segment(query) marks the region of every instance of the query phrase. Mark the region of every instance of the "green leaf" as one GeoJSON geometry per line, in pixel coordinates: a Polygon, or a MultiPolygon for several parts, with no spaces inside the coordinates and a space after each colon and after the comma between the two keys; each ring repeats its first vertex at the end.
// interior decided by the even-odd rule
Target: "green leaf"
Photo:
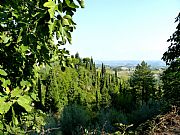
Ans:
{"type": "Polygon", "coordinates": [[[23,79],[20,83],[21,86],[31,86],[30,82],[29,81],[25,81],[23,79]]]}
{"type": "Polygon", "coordinates": [[[2,85],[0,86],[3,86],[4,88],[8,87],[6,86],[11,84],[10,80],[5,80],[4,78],[0,78],[1,82],[2,80],[2,85]]]}
{"type": "Polygon", "coordinates": [[[19,13],[12,12],[12,16],[16,17],[17,19],[19,15],[17,14],[19,13]]]}
{"type": "Polygon", "coordinates": [[[7,132],[11,132],[11,130],[10,125],[6,124],[5,124],[7,132]]]}
{"type": "Polygon", "coordinates": [[[18,44],[22,39],[22,36],[21,36],[23,29],[24,28],[21,28],[19,34],[17,41],[18,44]]]}
{"type": "Polygon", "coordinates": [[[53,18],[54,16],[55,10],[58,10],[58,5],[56,5],[54,1],[49,1],[45,3],[44,2],[44,7],[48,7],[49,8],[48,11],[50,15],[50,18],[53,18]]]}
{"type": "Polygon", "coordinates": [[[6,91],[5,91],[7,95],[11,92],[9,88],[10,87],[6,87],[6,91]]]}
{"type": "Polygon", "coordinates": [[[64,61],[62,61],[62,66],[65,67],[66,67],[66,62],[64,61]]]}
{"type": "Polygon", "coordinates": [[[2,102],[0,106],[0,114],[6,114],[9,110],[12,104],[12,102],[2,102]]]}
{"type": "Polygon", "coordinates": [[[85,6],[84,0],[81,0],[81,3],[80,4],[83,9],[85,6]]]}
{"type": "Polygon", "coordinates": [[[28,46],[21,45],[20,47],[22,52],[23,52],[27,51],[28,47],[28,46]]]}
{"type": "Polygon", "coordinates": [[[63,23],[62,21],[63,25],[69,25],[68,19],[63,18],[63,23]]]}
{"type": "Polygon", "coordinates": [[[3,33],[0,37],[3,41],[3,43],[6,43],[4,44],[8,43],[9,39],[10,41],[10,37],[8,37],[3,33]]]}
{"type": "Polygon", "coordinates": [[[85,7],[84,0],[78,0],[79,3],[82,8],[84,8],[85,7]]]}
{"type": "Polygon", "coordinates": [[[32,92],[31,97],[33,100],[36,100],[37,96],[34,92],[33,94],[32,92]]]}
{"type": "Polygon", "coordinates": [[[79,6],[77,6],[74,2],[70,2],[70,0],[65,0],[66,3],[68,7],[73,8],[79,8],[79,6]]]}
{"type": "Polygon", "coordinates": [[[71,39],[71,34],[70,33],[66,31],[65,34],[68,39],[71,39]]]}
{"type": "Polygon", "coordinates": [[[17,101],[18,104],[24,108],[27,112],[31,112],[32,108],[30,104],[31,104],[31,99],[28,95],[24,95],[24,96],[19,97],[17,101]]]}
{"type": "Polygon", "coordinates": [[[13,113],[12,118],[13,124],[17,126],[18,124],[18,120],[15,114],[13,107],[12,108],[12,115],[13,113]]]}
{"type": "Polygon", "coordinates": [[[2,69],[0,69],[0,75],[5,76],[7,76],[7,73],[2,69]]]}
{"type": "Polygon", "coordinates": [[[0,100],[0,104],[3,104],[6,100],[7,96],[3,96],[5,97],[1,97],[0,100]]]}
{"type": "Polygon", "coordinates": [[[49,2],[45,2],[43,6],[45,7],[52,8],[56,6],[55,2],[51,1],[47,1],[49,2]]]}
{"type": "Polygon", "coordinates": [[[12,43],[10,42],[8,43],[4,46],[8,46],[7,47],[12,43]]]}
{"type": "Polygon", "coordinates": [[[69,15],[66,15],[62,18],[68,19],[72,19],[73,18],[69,15]]]}
{"type": "Polygon", "coordinates": [[[18,88],[14,89],[11,93],[11,97],[20,97],[22,92],[22,90],[18,88]]]}
{"type": "MultiPolygon", "coordinates": [[[[3,130],[4,127],[2,121],[0,121],[0,130],[3,130]]],[[[1,132],[0,131],[0,133],[1,133],[1,132]]]]}
{"type": "Polygon", "coordinates": [[[48,9],[49,15],[50,13],[50,18],[53,18],[54,16],[54,10],[52,9],[48,9]]]}
{"type": "Polygon", "coordinates": [[[48,22],[49,26],[48,24],[50,34],[52,34],[54,27],[54,23],[53,23],[50,21],[48,22]]]}

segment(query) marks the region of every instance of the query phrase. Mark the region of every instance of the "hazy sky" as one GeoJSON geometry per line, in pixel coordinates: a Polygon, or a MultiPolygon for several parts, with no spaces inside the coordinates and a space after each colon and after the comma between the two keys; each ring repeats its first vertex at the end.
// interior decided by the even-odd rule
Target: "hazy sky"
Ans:
{"type": "Polygon", "coordinates": [[[85,0],[85,9],[78,9],[74,18],[74,19],[77,24],[77,29],[73,32],[72,37],[73,44],[65,47],[70,50],[71,54],[79,53],[81,57],[92,57],[96,60],[161,60],[162,55],[169,45],[166,41],[171,35],[175,31],[175,27],[178,25],[174,23],[176,17],[180,11],[180,0],[85,0]]]}

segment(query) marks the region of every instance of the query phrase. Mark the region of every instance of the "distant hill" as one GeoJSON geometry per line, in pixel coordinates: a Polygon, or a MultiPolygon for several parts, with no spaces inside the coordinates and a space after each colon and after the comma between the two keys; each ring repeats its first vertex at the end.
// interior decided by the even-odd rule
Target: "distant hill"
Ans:
{"type": "MultiPolygon", "coordinates": [[[[120,66],[129,67],[133,67],[138,66],[136,65],[142,62],[141,60],[105,60],[101,61],[99,60],[95,60],[96,65],[99,66],[103,63],[104,64],[111,67],[116,67],[120,66]]],[[[144,61],[146,62],[153,68],[155,68],[166,67],[166,66],[165,62],[164,62],[160,60],[146,60],[148,61],[144,61]]]]}

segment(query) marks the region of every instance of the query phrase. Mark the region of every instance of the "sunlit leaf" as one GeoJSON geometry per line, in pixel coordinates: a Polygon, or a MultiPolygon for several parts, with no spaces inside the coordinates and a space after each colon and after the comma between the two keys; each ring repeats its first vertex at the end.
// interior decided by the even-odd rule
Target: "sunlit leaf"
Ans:
{"type": "Polygon", "coordinates": [[[12,108],[12,115],[13,113],[12,118],[13,124],[17,126],[18,124],[18,120],[15,114],[13,107],[12,108]]]}
{"type": "Polygon", "coordinates": [[[56,5],[54,1],[49,1],[45,3],[44,2],[44,7],[48,7],[49,8],[48,11],[50,15],[50,18],[53,18],[54,16],[55,10],[58,10],[58,5],[56,5]]]}
{"type": "Polygon", "coordinates": [[[6,87],[6,92],[5,90],[6,94],[8,94],[10,93],[10,91],[9,87],[6,87]]]}
{"type": "Polygon", "coordinates": [[[21,36],[23,29],[24,28],[21,28],[17,41],[18,44],[22,39],[22,34],[21,36]]]}
{"type": "Polygon", "coordinates": [[[23,79],[20,83],[21,86],[30,86],[31,85],[29,81],[25,81],[23,79]]]}
{"type": "Polygon", "coordinates": [[[8,112],[12,104],[12,102],[2,102],[0,106],[0,114],[4,114],[8,112]]]}
{"type": "Polygon", "coordinates": [[[63,18],[63,24],[65,25],[69,25],[68,19],[63,18]]]}
{"type": "Polygon", "coordinates": [[[28,46],[21,45],[20,47],[22,52],[23,52],[27,51],[28,47],[28,46]]]}
{"type": "Polygon", "coordinates": [[[7,73],[2,69],[0,69],[0,75],[5,76],[7,76],[7,73]]]}
{"type": "Polygon", "coordinates": [[[11,92],[11,97],[20,97],[22,92],[23,91],[17,88],[15,89],[11,92]]]}
{"type": "Polygon", "coordinates": [[[51,1],[49,1],[45,3],[44,4],[43,6],[45,7],[52,8],[56,6],[55,2],[51,1]]]}
{"type": "Polygon", "coordinates": [[[33,100],[36,100],[37,96],[34,92],[33,94],[32,92],[31,97],[33,100]]]}
{"type": "Polygon", "coordinates": [[[0,78],[1,82],[2,80],[2,85],[0,86],[3,86],[4,88],[8,87],[6,86],[11,84],[10,80],[7,80],[3,78],[0,78]]]}
{"type": "Polygon", "coordinates": [[[13,12],[12,12],[12,16],[16,17],[17,19],[19,15],[17,13],[13,12]]]}
{"type": "Polygon", "coordinates": [[[30,104],[31,102],[31,98],[29,96],[25,95],[20,97],[19,97],[17,101],[18,104],[24,108],[27,112],[31,112],[32,108],[30,104]]]}
{"type": "Polygon", "coordinates": [[[5,96],[3,97],[1,97],[0,100],[0,104],[3,104],[6,100],[7,97],[5,96]]]}
{"type": "Polygon", "coordinates": [[[4,44],[8,43],[9,39],[10,41],[10,37],[8,37],[3,33],[4,34],[0,35],[0,37],[3,41],[3,43],[6,43],[4,44]]]}

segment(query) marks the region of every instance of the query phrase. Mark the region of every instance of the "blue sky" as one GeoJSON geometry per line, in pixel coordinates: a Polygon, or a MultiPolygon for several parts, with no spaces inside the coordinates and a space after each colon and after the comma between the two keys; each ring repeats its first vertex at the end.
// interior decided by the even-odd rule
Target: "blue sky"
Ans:
{"type": "Polygon", "coordinates": [[[85,9],[78,9],[74,17],[74,19],[77,24],[77,29],[73,32],[72,37],[72,45],[67,45],[66,48],[70,50],[71,54],[79,53],[81,57],[92,57],[96,60],[160,60],[163,54],[167,49],[169,45],[166,41],[171,35],[175,30],[176,24],[174,23],[175,19],[179,12],[180,4],[180,0],[85,0],[85,9]]]}

